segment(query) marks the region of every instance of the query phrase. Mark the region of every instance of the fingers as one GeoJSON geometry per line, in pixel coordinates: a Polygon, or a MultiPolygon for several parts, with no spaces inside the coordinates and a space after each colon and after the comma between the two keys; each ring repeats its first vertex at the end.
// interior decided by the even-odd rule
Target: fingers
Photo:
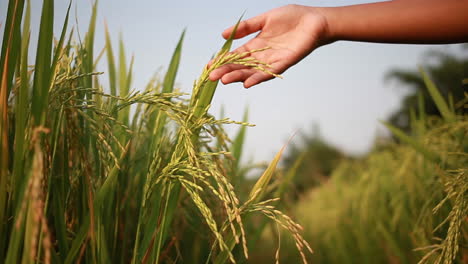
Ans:
{"type": "MultiPolygon", "coordinates": [[[[212,72],[217,72],[213,75],[213,73],[211,74],[210,75],[210,79],[214,80],[218,80],[221,76],[221,75],[226,73],[229,71],[231,71],[239,68],[245,68],[244,66],[238,65],[230,64],[232,65],[226,65],[222,67],[221,66],[222,71],[220,71],[219,70],[220,68],[217,69],[212,72]],[[218,76],[219,74],[219,77],[215,77],[214,76],[218,76]],[[211,76],[213,76],[213,77],[212,79],[211,76]]],[[[253,49],[254,48],[250,48],[246,47],[249,46],[249,43],[248,42],[247,44],[243,45],[228,53],[228,54],[237,53],[242,53],[247,52],[253,49]]],[[[211,59],[207,64],[206,67],[208,68],[212,66],[212,65],[215,61],[215,59],[211,59]]],[[[249,54],[248,54],[245,56],[249,56],[249,54]]]]}
{"type": "Polygon", "coordinates": [[[223,84],[227,84],[237,82],[243,82],[245,88],[249,88],[253,86],[272,79],[275,77],[272,75],[252,69],[241,69],[243,70],[239,70],[231,72],[225,75],[221,78],[221,80],[223,84]]]}
{"type": "Polygon", "coordinates": [[[246,69],[246,67],[241,65],[232,64],[228,64],[218,68],[211,72],[209,76],[210,80],[215,81],[220,79],[225,75],[238,70],[245,69],[246,69]]]}
{"type": "Polygon", "coordinates": [[[258,71],[256,72],[245,80],[244,82],[244,86],[245,88],[249,88],[253,86],[261,83],[272,79],[275,78],[275,77],[270,74],[269,74],[262,72],[258,72],[258,71]]]}
{"type": "Polygon", "coordinates": [[[253,86],[272,79],[275,77],[272,75],[255,69],[247,68],[240,68],[243,66],[237,65],[226,65],[214,71],[210,74],[210,78],[212,81],[219,80],[224,84],[228,84],[238,82],[243,82],[245,88],[249,88],[253,86]]]}
{"type": "MultiPolygon", "coordinates": [[[[261,30],[263,27],[265,23],[265,17],[264,15],[260,15],[241,22],[240,23],[235,34],[234,39],[236,39],[241,38],[261,30]]],[[[229,38],[233,31],[235,26],[233,26],[223,31],[222,35],[225,39],[229,38]]]]}
{"type": "Polygon", "coordinates": [[[234,71],[224,75],[221,79],[221,81],[224,83],[222,84],[227,84],[237,82],[243,82],[247,79],[253,74],[254,74],[252,70],[250,69],[244,69],[240,70],[234,71]]]}

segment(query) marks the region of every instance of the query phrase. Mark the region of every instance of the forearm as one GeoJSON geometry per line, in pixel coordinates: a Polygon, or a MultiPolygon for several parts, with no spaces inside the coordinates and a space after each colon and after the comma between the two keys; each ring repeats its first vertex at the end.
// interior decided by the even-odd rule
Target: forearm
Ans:
{"type": "Polygon", "coordinates": [[[340,7],[322,8],[316,9],[325,16],[327,21],[327,37],[330,43],[337,40],[343,40],[388,43],[418,43],[434,44],[468,42],[468,0],[395,0],[393,1],[340,7]]]}

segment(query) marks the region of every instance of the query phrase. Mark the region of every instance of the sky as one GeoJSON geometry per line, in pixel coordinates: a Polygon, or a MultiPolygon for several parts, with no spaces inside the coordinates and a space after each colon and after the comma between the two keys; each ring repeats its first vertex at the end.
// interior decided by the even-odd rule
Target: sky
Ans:
{"type": "MultiPolygon", "coordinates": [[[[350,154],[362,154],[369,150],[376,135],[382,134],[385,130],[378,121],[387,119],[398,107],[400,99],[406,93],[396,82],[385,82],[385,75],[389,70],[397,68],[415,69],[417,65],[423,62],[423,54],[430,49],[451,49],[453,45],[390,45],[340,41],[320,48],[283,74],[284,78],[270,81],[246,90],[241,84],[219,85],[213,100],[210,112],[219,117],[220,109],[224,106],[225,117],[241,121],[245,108],[249,107],[249,122],[257,126],[248,129],[245,150],[243,159],[258,162],[271,160],[275,153],[298,131],[309,135],[317,125],[324,139],[350,154]]],[[[234,24],[242,14],[247,18],[263,13],[273,8],[289,4],[299,4],[313,6],[335,6],[356,4],[375,1],[328,0],[324,1],[293,1],[277,0],[261,1],[241,0],[233,1],[207,0],[203,1],[177,0],[168,1],[146,0],[133,1],[125,0],[99,0],[95,47],[98,51],[104,47],[104,20],[107,24],[116,47],[120,32],[123,37],[128,57],[135,56],[133,89],[142,89],[156,72],[164,73],[182,31],[187,30],[183,46],[181,62],[176,84],[183,92],[190,92],[194,81],[210,58],[223,44],[221,33],[224,29],[234,24]]],[[[72,5],[71,26],[77,27],[83,38],[91,13],[92,0],[75,0],[72,5]]],[[[55,36],[59,36],[68,4],[67,0],[56,0],[55,36]]],[[[32,27],[38,28],[42,1],[32,0],[32,27]]],[[[7,1],[0,1],[0,22],[5,20],[7,1]]],[[[31,45],[37,44],[37,32],[32,32],[31,45]]],[[[242,45],[248,38],[234,41],[234,47],[242,45]]],[[[231,125],[227,130],[234,134],[239,127],[231,125]]],[[[107,71],[104,64],[99,66],[99,71],[107,71]]],[[[292,142],[299,143],[301,138],[296,136],[292,142]]]]}

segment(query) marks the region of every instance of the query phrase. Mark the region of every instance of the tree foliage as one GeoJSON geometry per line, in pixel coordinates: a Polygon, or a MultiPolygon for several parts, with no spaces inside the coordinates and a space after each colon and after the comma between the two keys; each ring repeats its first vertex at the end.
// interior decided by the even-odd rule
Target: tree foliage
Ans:
{"type": "MultiPolygon", "coordinates": [[[[429,75],[439,89],[441,94],[445,100],[449,102],[453,108],[456,103],[464,99],[464,92],[467,88],[467,84],[460,81],[468,77],[468,45],[464,45],[460,50],[433,50],[425,54],[425,59],[422,67],[429,75]]],[[[426,115],[433,116],[440,116],[440,113],[425,87],[424,82],[418,69],[396,69],[389,71],[386,77],[387,80],[395,80],[404,87],[409,90],[409,94],[403,98],[400,108],[388,119],[391,124],[408,132],[410,131],[410,111],[414,110],[417,115],[422,110],[418,108],[418,93],[422,96],[424,103],[424,110],[426,115]]]]}

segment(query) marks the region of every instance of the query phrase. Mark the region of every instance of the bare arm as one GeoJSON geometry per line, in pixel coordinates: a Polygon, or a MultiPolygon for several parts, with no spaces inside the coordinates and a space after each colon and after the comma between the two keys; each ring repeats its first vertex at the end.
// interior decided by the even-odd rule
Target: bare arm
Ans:
{"type": "MultiPolygon", "coordinates": [[[[253,55],[258,59],[271,64],[275,73],[281,73],[301,60],[318,47],[340,40],[360,41],[386,43],[419,43],[434,44],[468,42],[468,0],[395,0],[393,1],[340,7],[319,8],[295,5],[290,5],[278,8],[242,22],[239,26],[235,38],[240,38],[256,32],[260,32],[256,37],[237,49],[237,53],[269,46],[271,49],[253,55]]],[[[243,82],[246,88],[271,79],[270,75],[236,65],[227,65],[211,73],[210,78],[214,80],[221,79],[222,83],[243,82]]],[[[233,27],[223,31],[223,37],[228,38],[232,31],[233,27]]]]}
{"type": "Polygon", "coordinates": [[[468,0],[395,0],[393,1],[376,3],[332,8],[319,8],[319,11],[327,18],[329,34],[328,38],[332,40],[345,40],[390,43],[440,44],[464,42],[468,41],[468,0]]]}

